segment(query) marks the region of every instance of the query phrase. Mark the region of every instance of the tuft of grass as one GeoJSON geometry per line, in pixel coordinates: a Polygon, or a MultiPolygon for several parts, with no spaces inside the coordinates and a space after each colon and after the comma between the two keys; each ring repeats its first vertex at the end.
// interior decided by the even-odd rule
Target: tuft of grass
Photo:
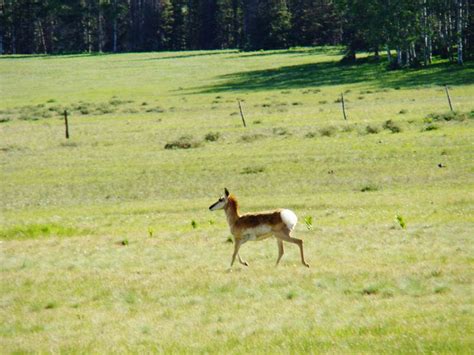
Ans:
{"type": "Polygon", "coordinates": [[[150,238],[153,237],[154,233],[154,228],[152,227],[148,227],[148,235],[150,238]]]}
{"type": "Polygon", "coordinates": [[[54,301],[52,301],[48,302],[45,306],[44,309],[53,309],[58,307],[58,303],[54,301]]]}
{"type": "Polygon", "coordinates": [[[333,126],[327,126],[329,127],[324,127],[320,129],[319,130],[319,134],[323,137],[330,137],[335,135],[337,131],[337,129],[333,126]]]}
{"type": "Polygon", "coordinates": [[[443,121],[447,122],[452,121],[457,121],[461,122],[466,120],[467,119],[468,119],[470,115],[472,118],[472,111],[471,114],[455,111],[454,112],[450,111],[449,112],[441,113],[432,113],[427,115],[426,118],[430,119],[432,121],[443,121]]]}
{"type": "Polygon", "coordinates": [[[379,285],[372,284],[372,285],[367,286],[362,289],[361,292],[362,295],[375,295],[379,293],[380,292],[380,288],[379,285]]]}
{"type": "Polygon", "coordinates": [[[164,149],[170,150],[177,149],[187,149],[196,148],[201,146],[201,143],[194,140],[193,137],[189,135],[184,135],[186,136],[182,136],[176,140],[165,144],[164,149]]]}
{"type": "Polygon", "coordinates": [[[290,134],[290,131],[289,133],[288,129],[281,127],[274,127],[272,131],[274,135],[282,136],[286,136],[290,134]]]}
{"type": "Polygon", "coordinates": [[[71,141],[67,140],[68,141],[62,142],[61,141],[60,146],[65,147],[73,148],[78,147],[79,144],[76,142],[71,141]]]}
{"type": "Polygon", "coordinates": [[[296,291],[292,290],[290,290],[286,295],[286,299],[288,300],[292,300],[296,298],[297,294],[296,291]]]}
{"type": "Polygon", "coordinates": [[[265,136],[261,134],[248,134],[241,136],[240,140],[243,142],[248,143],[250,143],[259,140],[263,138],[265,138],[265,136]]]}
{"type": "Polygon", "coordinates": [[[255,166],[253,167],[245,167],[241,172],[241,174],[256,174],[261,173],[265,171],[265,167],[259,166],[255,166]]]}
{"type": "Polygon", "coordinates": [[[379,189],[379,187],[377,185],[373,184],[368,184],[364,186],[359,190],[362,192],[371,192],[378,191],[379,189]]]}
{"type": "Polygon", "coordinates": [[[83,230],[68,226],[65,226],[57,224],[28,224],[24,225],[20,225],[4,229],[0,229],[0,239],[7,240],[13,240],[36,239],[47,237],[69,237],[88,234],[88,230],[83,230]]]}
{"type": "Polygon", "coordinates": [[[407,226],[405,221],[403,217],[404,216],[402,216],[398,214],[396,215],[396,219],[399,225],[402,229],[406,229],[407,226]]]}
{"type": "Polygon", "coordinates": [[[191,223],[192,228],[195,229],[199,226],[198,225],[196,221],[194,220],[192,220],[191,223]]]}
{"type": "Polygon", "coordinates": [[[435,294],[439,294],[446,293],[449,291],[449,287],[448,287],[444,285],[438,285],[434,287],[433,291],[435,294]]]}
{"type": "Polygon", "coordinates": [[[312,230],[313,228],[313,220],[312,216],[305,216],[304,221],[305,225],[308,230],[312,230]]]}
{"type": "Polygon", "coordinates": [[[393,133],[397,133],[401,132],[401,129],[399,125],[395,122],[391,120],[384,121],[383,128],[389,130],[393,133]]]}
{"type": "Polygon", "coordinates": [[[314,138],[318,136],[318,133],[314,132],[309,132],[305,134],[305,137],[308,138],[314,138]]]}
{"type": "Polygon", "coordinates": [[[404,114],[408,113],[408,110],[406,109],[401,109],[399,112],[399,114],[404,114]]]}
{"type": "Polygon", "coordinates": [[[368,134],[378,134],[380,131],[380,127],[377,127],[379,126],[372,124],[370,124],[366,126],[365,131],[368,134]]]}
{"type": "Polygon", "coordinates": [[[213,142],[218,141],[220,137],[220,133],[218,132],[210,132],[206,134],[204,138],[206,142],[213,142]]]}
{"type": "Polygon", "coordinates": [[[422,129],[422,132],[425,132],[437,130],[440,128],[439,126],[433,123],[425,123],[425,124],[422,129]]]}

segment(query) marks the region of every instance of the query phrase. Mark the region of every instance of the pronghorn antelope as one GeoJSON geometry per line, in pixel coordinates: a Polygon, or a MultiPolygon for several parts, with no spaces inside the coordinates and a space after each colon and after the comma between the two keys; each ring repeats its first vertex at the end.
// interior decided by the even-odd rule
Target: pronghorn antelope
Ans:
{"type": "Polygon", "coordinates": [[[231,232],[234,237],[234,249],[230,267],[234,263],[236,256],[241,264],[248,266],[247,262],[241,259],[239,253],[239,249],[246,241],[259,241],[275,235],[278,246],[278,257],[276,262],[277,266],[284,253],[283,241],[293,243],[298,245],[300,250],[301,261],[304,266],[309,267],[304,258],[303,245],[302,240],[291,237],[291,233],[297,222],[297,216],[290,209],[278,209],[267,212],[240,214],[239,209],[238,202],[235,196],[231,194],[225,188],[225,194],[216,202],[208,208],[212,211],[220,209],[224,209],[231,232]]]}

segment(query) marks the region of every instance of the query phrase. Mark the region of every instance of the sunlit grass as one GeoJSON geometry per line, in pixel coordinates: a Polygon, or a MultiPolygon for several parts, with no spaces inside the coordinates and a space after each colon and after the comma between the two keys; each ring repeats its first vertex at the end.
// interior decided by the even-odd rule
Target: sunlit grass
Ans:
{"type": "Polygon", "coordinates": [[[440,63],[425,71],[389,72],[382,64],[366,62],[359,67],[337,65],[338,48],[302,49],[245,54],[235,51],[131,54],[26,58],[0,57],[0,276],[0,346],[3,352],[209,352],[232,353],[255,352],[408,353],[413,352],[468,353],[473,346],[473,180],[472,64],[462,70],[440,63]],[[295,235],[304,239],[309,270],[300,266],[297,247],[287,244],[281,264],[276,268],[277,245],[273,240],[244,244],[241,253],[251,266],[228,271],[232,247],[224,214],[207,210],[226,187],[238,196],[243,212],[283,207],[294,209],[300,220],[295,235]],[[69,111],[71,140],[64,139],[63,109],[69,111]],[[448,83],[456,114],[449,113],[444,84],[448,83]],[[339,100],[343,92],[349,121],[344,121],[339,100]],[[248,128],[242,126],[237,99],[241,101],[248,128]]]}

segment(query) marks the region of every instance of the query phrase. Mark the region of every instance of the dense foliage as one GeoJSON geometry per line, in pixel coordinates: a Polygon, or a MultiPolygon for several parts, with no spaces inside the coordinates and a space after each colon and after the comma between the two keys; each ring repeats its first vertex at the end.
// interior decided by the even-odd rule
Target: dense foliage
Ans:
{"type": "Polygon", "coordinates": [[[23,53],[112,52],[170,50],[239,48],[251,50],[285,48],[298,45],[346,44],[347,48],[346,59],[353,60],[357,50],[386,51],[393,66],[429,64],[433,54],[439,54],[454,61],[462,62],[463,58],[473,57],[473,4],[467,0],[290,0],[0,0],[0,53],[14,54],[23,53]],[[389,49],[395,50],[393,57],[389,49]]]}

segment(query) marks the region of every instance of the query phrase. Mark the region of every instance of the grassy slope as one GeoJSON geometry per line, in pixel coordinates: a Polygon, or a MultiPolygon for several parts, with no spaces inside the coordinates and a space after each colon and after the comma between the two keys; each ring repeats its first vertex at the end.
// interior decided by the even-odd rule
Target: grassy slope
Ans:
{"type": "Polygon", "coordinates": [[[442,84],[449,83],[455,108],[466,113],[474,109],[474,69],[471,63],[463,69],[439,63],[424,71],[386,72],[382,65],[366,62],[357,67],[337,65],[339,55],[336,49],[298,49],[283,52],[241,53],[231,51],[24,58],[0,57],[1,95],[0,130],[0,284],[0,347],[6,351],[89,351],[140,350],[236,352],[252,351],[423,352],[469,352],[473,345],[472,247],[473,211],[473,120],[426,122],[426,114],[446,112],[447,104],[442,84]],[[223,214],[206,211],[225,185],[239,196],[244,212],[285,206],[296,210],[301,222],[296,234],[303,238],[310,270],[300,267],[296,247],[288,245],[280,267],[274,268],[276,242],[246,243],[241,253],[251,266],[227,273],[232,247],[223,214]],[[191,134],[202,146],[187,150],[164,150],[164,144],[191,134]],[[58,113],[66,106],[71,112],[71,139],[66,142],[58,113]],[[350,122],[343,122],[337,98],[345,91],[350,122]],[[236,99],[241,98],[249,127],[242,129],[236,99]],[[396,135],[381,127],[390,118],[403,130],[396,135]],[[205,134],[218,131],[222,137],[216,142],[204,142],[205,134]],[[313,216],[314,230],[305,229],[303,218],[313,216]],[[408,228],[400,228],[395,215],[402,215],[408,228]],[[367,125],[380,132],[367,134],[367,125]],[[439,129],[425,131],[431,124],[439,129]]]}

